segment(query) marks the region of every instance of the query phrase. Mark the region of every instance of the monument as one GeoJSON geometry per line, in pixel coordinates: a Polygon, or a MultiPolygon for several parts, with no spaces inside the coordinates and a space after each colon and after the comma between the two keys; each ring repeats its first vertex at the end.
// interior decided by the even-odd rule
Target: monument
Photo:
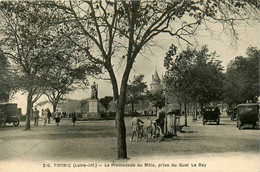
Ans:
{"type": "Polygon", "coordinates": [[[88,101],[88,109],[87,118],[98,119],[100,118],[99,107],[98,92],[98,85],[94,82],[91,86],[91,95],[90,99],[86,100],[88,101]]]}

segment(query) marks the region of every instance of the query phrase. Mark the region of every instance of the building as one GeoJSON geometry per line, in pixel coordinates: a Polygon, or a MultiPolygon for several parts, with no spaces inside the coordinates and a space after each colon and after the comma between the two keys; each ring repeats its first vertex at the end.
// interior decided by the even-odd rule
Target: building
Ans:
{"type": "Polygon", "coordinates": [[[163,89],[163,83],[158,74],[157,70],[155,70],[155,72],[152,76],[152,80],[150,86],[150,92],[154,93],[155,92],[163,89]]]}

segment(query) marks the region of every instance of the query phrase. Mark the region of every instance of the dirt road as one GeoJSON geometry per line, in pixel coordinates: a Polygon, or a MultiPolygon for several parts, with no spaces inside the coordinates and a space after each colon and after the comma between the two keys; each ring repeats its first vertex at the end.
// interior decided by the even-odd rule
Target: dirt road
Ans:
{"type": "MultiPolygon", "coordinates": [[[[2,163],[8,164],[14,162],[33,162],[38,163],[61,162],[116,162],[116,137],[114,121],[87,121],[77,122],[74,128],[70,120],[61,120],[61,125],[57,126],[51,124],[44,127],[42,122],[38,127],[32,126],[32,131],[23,131],[24,127],[23,121],[19,127],[15,127],[8,125],[0,130],[0,144],[1,148],[0,161],[0,172],[2,163]]],[[[219,125],[212,124],[202,125],[201,120],[194,122],[189,117],[188,126],[183,128],[184,133],[178,133],[178,137],[167,139],[161,142],[157,142],[153,139],[147,143],[143,141],[139,142],[129,142],[131,131],[130,122],[131,118],[126,118],[127,138],[127,147],[129,160],[126,162],[154,162],[158,161],[162,163],[160,167],[164,167],[163,163],[175,161],[179,169],[181,159],[183,159],[183,166],[188,165],[190,167],[192,162],[196,162],[198,167],[201,160],[206,164],[207,161],[213,158],[228,164],[240,159],[246,164],[252,162],[252,168],[256,167],[260,170],[259,146],[260,136],[260,130],[251,129],[237,130],[235,122],[223,116],[219,125]]],[[[148,124],[148,120],[144,119],[146,127],[148,124]]],[[[165,168],[168,168],[166,163],[165,168]]],[[[158,162],[156,165],[158,168],[158,162]]]]}

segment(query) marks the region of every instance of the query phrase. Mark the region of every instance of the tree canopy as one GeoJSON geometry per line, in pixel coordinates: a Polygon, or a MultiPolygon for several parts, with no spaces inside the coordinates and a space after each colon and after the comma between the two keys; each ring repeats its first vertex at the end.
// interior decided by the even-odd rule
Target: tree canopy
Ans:
{"type": "MultiPolygon", "coordinates": [[[[176,96],[178,96],[178,99],[183,100],[183,102],[188,99],[198,103],[202,105],[204,104],[208,104],[211,102],[218,101],[222,99],[223,87],[223,78],[224,80],[223,67],[220,61],[216,60],[217,56],[215,52],[209,53],[207,46],[203,46],[200,51],[193,49],[188,48],[176,56],[175,61],[171,56],[171,59],[168,52],[165,61],[165,65],[168,70],[171,74],[167,79],[169,83],[168,85],[173,92],[176,92],[176,96]]],[[[175,53],[171,54],[175,56],[175,53]]],[[[171,47],[169,51],[171,51],[171,47]]]]}
{"type": "Polygon", "coordinates": [[[134,76],[133,81],[129,81],[131,82],[127,85],[127,97],[126,102],[130,104],[131,104],[132,110],[133,113],[134,111],[134,105],[145,99],[145,91],[147,88],[147,86],[145,82],[143,82],[144,75],[136,75],[138,76],[134,76]]]}
{"type": "Polygon", "coordinates": [[[257,101],[257,97],[259,96],[259,68],[260,50],[256,47],[248,47],[246,54],[247,54],[247,57],[239,56],[237,57],[229,63],[226,73],[224,83],[225,83],[224,88],[225,89],[224,98],[225,102],[229,104],[229,106],[235,105],[240,103],[244,103],[248,101],[255,102],[257,101]]]}
{"type": "Polygon", "coordinates": [[[4,54],[2,50],[0,48],[0,102],[8,102],[11,96],[14,92],[16,90],[16,86],[14,81],[15,77],[15,75],[10,68],[10,64],[7,58],[4,54]]]}
{"type": "Polygon", "coordinates": [[[113,99],[113,97],[109,96],[105,96],[105,97],[100,99],[100,102],[104,107],[106,111],[109,109],[110,105],[110,103],[113,99]]]}

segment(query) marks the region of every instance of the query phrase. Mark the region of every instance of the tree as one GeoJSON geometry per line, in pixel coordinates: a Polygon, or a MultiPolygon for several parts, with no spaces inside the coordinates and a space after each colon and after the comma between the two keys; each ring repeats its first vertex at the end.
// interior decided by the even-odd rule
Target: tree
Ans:
{"type": "Polygon", "coordinates": [[[12,92],[14,92],[15,88],[14,78],[15,78],[14,74],[13,73],[10,69],[10,63],[9,63],[7,58],[4,54],[2,50],[0,48],[0,102],[8,102],[12,92]]]}
{"type": "Polygon", "coordinates": [[[113,99],[113,97],[109,96],[105,96],[105,97],[100,99],[100,102],[104,107],[106,111],[106,114],[108,109],[109,109],[110,105],[110,103],[113,99]]]}
{"type": "Polygon", "coordinates": [[[4,54],[12,61],[13,69],[17,73],[16,84],[19,88],[27,93],[27,100],[26,121],[25,130],[30,130],[30,118],[33,105],[41,96],[44,92],[43,88],[44,82],[42,82],[52,63],[52,59],[53,52],[60,52],[56,50],[54,51],[55,47],[51,46],[56,43],[53,38],[53,30],[51,29],[52,23],[54,18],[52,16],[55,11],[48,9],[39,9],[39,3],[35,1],[33,2],[12,2],[2,1],[0,4],[0,13],[2,21],[1,30],[1,44],[4,50],[4,54]]]}
{"type": "Polygon", "coordinates": [[[96,75],[101,72],[99,68],[95,65],[80,65],[82,62],[71,57],[71,53],[69,58],[67,54],[58,54],[59,58],[57,58],[54,62],[53,60],[53,64],[49,69],[48,67],[48,72],[45,73],[46,75],[42,81],[44,82],[45,90],[45,94],[51,103],[53,107],[53,112],[55,112],[58,104],[60,100],[64,100],[65,96],[75,89],[80,89],[80,88],[84,89],[88,85],[88,81],[87,76],[94,75],[96,75]]]}
{"type": "Polygon", "coordinates": [[[100,64],[104,66],[109,75],[112,85],[114,98],[117,102],[117,113],[116,117],[117,135],[117,153],[119,159],[127,158],[126,145],[126,130],[124,120],[124,110],[126,99],[126,94],[128,79],[134,63],[138,55],[142,51],[144,47],[152,45],[152,39],[157,36],[163,33],[167,33],[176,38],[191,44],[188,40],[189,36],[193,36],[199,26],[203,23],[215,21],[223,24],[223,29],[231,31],[231,33],[236,33],[234,29],[234,24],[236,20],[243,21],[245,15],[249,15],[257,12],[253,7],[260,7],[254,2],[240,1],[181,1],[183,0],[162,2],[152,1],[87,1],[75,1],[72,0],[63,2],[42,2],[51,7],[55,6],[64,11],[65,15],[64,22],[67,28],[65,34],[77,46],[82,49],[88,59],[92,60],[96,64],[100,64]],[[123,74],[119,90],[118,80],[115,74],[113,63],[117,61],[125,61],[123,69],[123,74]],[[116,57],[121,57],[115,61],[116,57]],[[245,14],[240,11],[246,11],[245,14]]]}
{"type": "Polygon", "coordinates": [[[131,107],[133,113],[134,111],[134,105],[143,100],[144,100],[146,95],[144,95],[145,91],[147,88],[147,86],[145,82],[143,82],[144,75],[137,75],[139,76],[134,76],[134,80],[127,85],[127,90],[126,94],[127,94],[126,102],[130,104],[131,104],[131,107]]]}
{"type": "Polygon", "coordinates": [[[201,113],[202,111],[203,105],[222,100],[223,88],[223,79],[224,81],[223,66],[221,65],[221,61],[217,60],[216,61],[217,54],[216,56],[216,52],[210,53],[209,54],[207,46],[203,46],[201,50],[196,53],[196,55],[195,64],[192,66],[189,77],[191,80],[189,92],[189,93],[193,99],[194,97],[200,105],[201,107],[201,113]]]}
{"type": "Polygon", "coordinates": [[[189,76],[190,70],[191,72],[191,67],[194,62],[196,50],[193,50],[188,47],[187,49],[182,51],[179,55],[178,54],[173,62],[173,56],[175,56],[176,55],[177,47],[173,45],[172,44],[169,50],[166,54],[164,61],[164,65],[169,73],[171,73],[171,76],[167,76],[166,80],[168,89],[175,94],[180,105],[180,111],[182,103],[184,103],[185,124],[186,127],[187,125],[187,115],[186,110],[187,100],[191,98],[188,92],[190,85],[191,78],[189,76]]]}
{"type": "Polygon", "coordinates": [[[238,56],[234,60],[230,62],[227,68],[227,71],[225,75],[224,86],[224,100],[231,108],[233,104],[234,105],[241,103],[245,103],[248,100],[255,103],[259,94],[259,74],[258,72],[259,68],[260,50],[257,49],[257,47],[249,47],[247,50],[247,57],[238,56]]]}
{"type": "MultiPolygon", "coordinates": [[[[204,103],[205,104],[216,101],[221,100],[223,91],[223,81],[224,77],[223,73],[223,67],[221,64],[221,62],[215,59],[217,56],[215,52],[209,54],[207,46],[203,46],[201,50],[199,51],[188,48],[177,55],[173,62],[171,56],[165,56],[165,66],[167,67],[168,71],[172,73],[172,77],[170,77],[170,87],[173,91],[177,91],[177,95],[181,101],[183,99],[185,116],[186,116],[186,104],[189,99],[199,103],[202,109],[204,103]]],[[[187,122],[185,119],[185,125],[187,122]]],[[[175,53],[172,54],[174,57],[175,53]]]]}
{"type": "Polygon", "coordinates": [[[156,109],[155,115],[156,114],[157,114],[158,107],[159,108],[161,108],[165,106],[165,96],[163,92],[165,91],[162,90],[158,90],[154,92],[148,92],[148,98],[152,104],[156,109]]]}

